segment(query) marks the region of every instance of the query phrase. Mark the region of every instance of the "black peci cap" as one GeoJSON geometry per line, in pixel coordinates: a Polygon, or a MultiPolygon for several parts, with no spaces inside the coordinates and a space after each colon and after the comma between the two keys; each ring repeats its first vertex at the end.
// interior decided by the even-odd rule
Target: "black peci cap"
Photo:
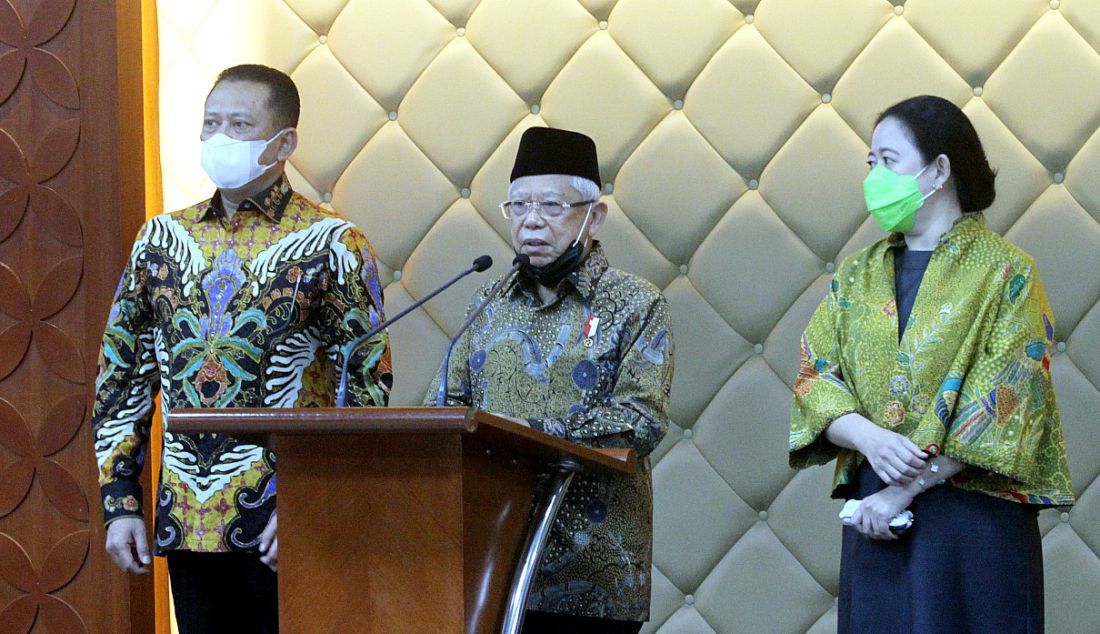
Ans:
{"type": "Polygon", "coordinates": [[[598,186],[601,184],[595,142],[589,137],[577,132],[555,128],[533,127],[525,131],[522,135],[513,169],[510,178],[510,182],[525,176],[556,174],[582,177],[590,180],[598,186]]]}

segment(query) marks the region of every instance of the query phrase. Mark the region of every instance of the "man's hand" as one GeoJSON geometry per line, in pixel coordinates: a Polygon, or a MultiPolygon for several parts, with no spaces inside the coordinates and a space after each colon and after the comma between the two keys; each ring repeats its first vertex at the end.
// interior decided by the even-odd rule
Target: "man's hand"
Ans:
{"type": "Polygon", "coordinates": [[[890,521],[909,506],[912,502],[914,496],[905,488],[891,486],[863,499],[860,505],[852,516],[852,525],[858,532],[872,539],[883,540],[892,540],[897,539],[897,535],[890,530],[889,525],[890,521]]]}
{"type": "Polygon", "coordinates": [[[106,550],[114,563],[125,572],[135,574],[144,574],[149,572],[149,566],[151,562],[144,520],[138,517],[123,517],[112,522],[107,526],[106,543],[106,550]]]}
{"type": "Polygon", "coordinates": [[[273,511],[265,528],[261,535],[259,550],[262,554],[260,560],[272,570],[277,572],[278,562],[277,518],[277,513],[273,511]]]}

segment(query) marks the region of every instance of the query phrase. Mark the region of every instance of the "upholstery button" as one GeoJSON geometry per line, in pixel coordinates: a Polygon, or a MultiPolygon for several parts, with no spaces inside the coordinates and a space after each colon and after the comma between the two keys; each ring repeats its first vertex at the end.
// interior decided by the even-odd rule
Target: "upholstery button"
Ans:
{"type": "Polygon", "coordinates": [[[1053,174],[1053,179],[1055,183],[1060,183],[1058,184],[1063,183],[1065,178],[1063,173],[1061,172],[1057,172],[1053,174]]]}
{"type": "Polygon", "coordinates": [[[1062,341],[1057,343],[1056,348],[1058,352],[1065,352],[1067,348],[1067,346],[1066,342],[1062,341]]]}
{"type": "Polygon", "coordinates": [[[755,179],[750,179],[747,184],[747,185],[750,189],[755,190],[759,185],[758,181],[755,179]]]}
{"type": "Polygon", "coordinates": [[[895,15],[899,16],[903,15],[904,11],[904,7],[901,5],[897,5],[894,7],[894,11],[895,15]]]}
{"type": "Polygon", "coordinates": [[[604,184],[603,191],[604,194],[612,194],[614,190],[614,184],[609,182],[604,184]]]}
{"type": "Polygon", "coordinates": [[[829,93],[823,93],[821,96],[821,102],[825,104],[827,104],[831,102],[832,98],[831,94],[829,93]]]}
{"type": "Polygon", "coordinates": [[[458,27],[456,31],[458,37],[462,37],[465,35],[466,31],[465,27],[458,27]]]}
{"type": "Polygon", "coordinates": [[[687,605],[693,605],[695,601],[695,599],[693,595],[689,594],[684,596],[684,603],[687,605]]]}
{"type": "Polygon", "coordinates": [[[679,110],[683,108],[684,104],[683,100],[678,99],[673,102],[673,108],[677,110],[679,110]]]}
{"type": "Polygon", "coordinates": [[[465,199],[470,197],[471,191],[469,188],[462,188],[460,191],[460,196],[465,199]]]}
{"type": "Polygon", "coordinates": [[[402,272],[399,270],[395,270],[393,273],[393,279],[396,280],[400,280],[402,276],[402,272]]]}
{"type": "Polygon", "coordinates": [[[831,273],[835,270],[835,266],[833,262],[827,262],[825,265],[825,271],[831,273]]]}
{"type": "Polygon", "coordinates": [[[540,112],[541,108],[539,104],[532,104],[530,108],[530,112],[533,114],[537,114],[540,112]]]}
{"type": "Polygon", "coordinates": [[[319,36],[319,43],[323,45],[327,43],[327,35],[323,34],[319,36]]]}
{"type": "Polygon", "coordinates": [[[1059,0],[1051,0],[1049,4],[1050,8],[1054,10],[1060,9],[1059,8],[1060,4],[1059,0]]]}
{"type": "Polygon", "coordinates": [[[753,14],[747,14],[744,19],[746,24],[753,24],[755,19],[753,14]]]}
{"type": "Polygon", "coordinates": [[[608,22],[605,20],[601,20],[599,23],[599,28],[602,30],[607,30],[608,28],[608,22]]]}
{"type": "Polygon", "coordinates": [[[681,264],[679,268],[680,273],[683,275],[687,275],[689,270],[689,268],[687,264],[681,264]]]}
{"type": "Polygon", "coordinates": [[[766,510],[763,510],[759,511],[758,516],[761,521],[766,521],[768,518],[768,513],[766,510]]]}
{"type": "Polygon", "coordinates": [[[984,91],[983,87],[981,86],[976,86],[973,88],[973,92],[974,96],[978,96],[979,97],[983,95],[984,91]]]}
{"type": "Polygon", "coordinates": [[[756,354],[760,354],[764,352],[764,347],[762,343],[759,343],[755,344],[753,349],[756,354]]]}
{"type": "Polygon", "coordinates": [[[1064,523],[1068,523],[1070,519],[1069,513],[1067,512],[1062,512],[1060,515],[1060,521],[1064,523]]]}
{"type": "Polygon", "coordinates": [[[683,437],[686,439],[692,439],[694,434],[693,429],[689,428],[688,428],[683,431],[683,437]]]}
{"type": "Polygon", "coordinates": [[[323,202],[329,203],[332,202],[333,196],[332,192],[327,192],[322,195],[323,202]]]}
{"type": "Polygon", "coordinates": [[[396,121],[397,119],[397,112],[395,111],[390,111],[388,114],[388,119],[391,121],[396,121]]]}

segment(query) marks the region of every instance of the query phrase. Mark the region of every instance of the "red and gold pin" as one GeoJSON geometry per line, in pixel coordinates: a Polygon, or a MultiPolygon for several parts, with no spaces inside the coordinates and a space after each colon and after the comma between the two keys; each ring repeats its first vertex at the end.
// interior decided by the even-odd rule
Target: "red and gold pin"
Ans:
{"type": "Polygon", "coordinates": [[[588,349],[594,345],[593,337],[597,330],[600,320],[599,318],[593,315],[589,317],[585,325],[583,345],[588,349]]]}

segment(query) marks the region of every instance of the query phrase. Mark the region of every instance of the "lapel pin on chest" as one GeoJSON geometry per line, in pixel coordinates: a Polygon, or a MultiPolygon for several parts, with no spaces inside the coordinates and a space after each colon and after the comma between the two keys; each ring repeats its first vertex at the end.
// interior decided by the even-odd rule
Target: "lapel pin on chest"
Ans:
{"type": "Polygon", "coordinates": [[[584,330],[584,337],[583,344],[587,349],[594,345],[593,337],[597,330],[600,320],[597,316],[590,316],[586,322],[584,330]]]}

